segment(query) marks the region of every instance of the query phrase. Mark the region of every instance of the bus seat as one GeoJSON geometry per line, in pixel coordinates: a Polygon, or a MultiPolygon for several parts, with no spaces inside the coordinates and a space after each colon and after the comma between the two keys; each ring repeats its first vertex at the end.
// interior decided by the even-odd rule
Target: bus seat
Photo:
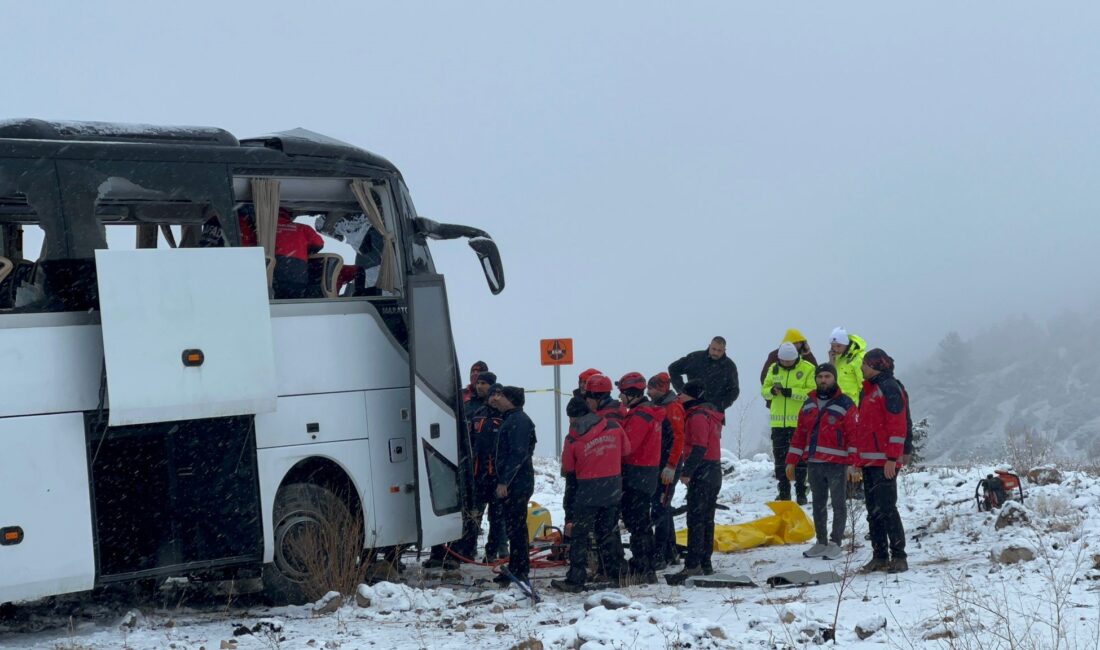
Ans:
{"type": "Polygon", "coordinates": [[[344,264],[343,259],[340,255],[332,253],[318,253],[309,256],[309,271],[310,283],[318,283],[321,289],[321,294],[326,298],[334,298],[338,296],[339,290],[339,277],[344,264]]]}
{"type": "Polygon", "coordinates": [[[5,257],[0,257],[0,283],[3,283],[4,281],[10,274],[14,268],[13,262],[9,259],[5,257]]]}

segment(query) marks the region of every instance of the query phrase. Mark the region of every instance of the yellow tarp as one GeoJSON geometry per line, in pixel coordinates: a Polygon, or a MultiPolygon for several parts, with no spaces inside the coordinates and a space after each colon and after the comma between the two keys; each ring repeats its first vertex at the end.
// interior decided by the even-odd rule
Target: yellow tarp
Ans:
{"type": "MultiPolygon", "coordinates": [[[[750,522],[739,524],[716,525],[714,551],[730,552],[768,545],[778,545],[800,543],[810,540],[815,534],[814,526],[801,507],[792,501],[775,501],[766,504],[775,514],[750,522]]],[[[676,541],[678,545],[687,546],[687,530],[676,531],[676,541]]]]}

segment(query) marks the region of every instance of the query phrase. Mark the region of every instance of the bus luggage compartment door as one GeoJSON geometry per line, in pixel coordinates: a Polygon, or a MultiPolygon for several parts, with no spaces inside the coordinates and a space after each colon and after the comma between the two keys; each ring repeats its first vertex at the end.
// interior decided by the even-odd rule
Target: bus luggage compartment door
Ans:
{"type": "Polygon", "coordinates": [[[407,296],[409,306],[411,371],[414,438],[416,442],[414,460],[416,471],[418,535],[421,548],[458,539],[462,533],[462,496],[465,478],[461,469],[460,454],[457,374],[446,292],[442,276],[433,274],[409,277],[407,296]]]}
{"type": "Polygon", "coordinates": [[[110,426],[116,426],[253,414],[275,411],[276,388],[275,369],[265,264],[261,248],[226,248],[126,250],[96,250],[96,257],[107,380],[110,426]]]}
{"type": "Polygon", "coordinates": [[[24,417],[0,418],[0,531],[4,531],[0,540],[0,603],[92,589],[95,577],[91,509],[83,415],[78,412],[24,417]]]}

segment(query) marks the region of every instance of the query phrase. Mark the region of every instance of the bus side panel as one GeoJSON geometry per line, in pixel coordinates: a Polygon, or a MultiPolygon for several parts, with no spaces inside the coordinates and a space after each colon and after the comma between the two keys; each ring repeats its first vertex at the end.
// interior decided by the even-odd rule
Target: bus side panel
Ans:
{"type": "Polygon", "coordinates": [[[14,314],[4,316],[0,336],[0,359],[4,359],[5,388],[0,393],[0,417],[94,410],[98,405],[101,374],[103,369],[103,351],[99,325],[70,325],[82,314],[14,314]]]}
{"type": "Polygon", "coordinates": [[[0,527],[19,526],[25,535],[20,544],[0,546],[0,602],[26,600],[52,595],[91,589],[94,585],[95,571],[87,453],[83,413],[60,414],[0,419],[0,507],[0,527]]]}
{"type": "Polygon", "coordinates": [[[349,310],[373,310],[371,305],[364,303],[332,306],[348,308],[349,314],[283,315],[273,308],[272,328],[274,344],[278,396],[390,388],[408,385],[408,359],[404,351],[390,338],[386,336],[379,318],[365,311],[354,312],[349,310]]]}
{"type": "Polygon", "coordinates": [[[273,519],[275,499],[282,480],[297,463],[313,457],[325,458],[332,461],[343,469],[351,479],[362,502],[365,506],[366,526],[370,529],[370,509],[372,488],[370,473],[370,459],[369,440],[362,439],[349,441],[267,448],[257,450],[264,535],[264,563],[271,563],[274,557],[273,540],[273,519]]]}
{"type": "Polygon", "coordinates": [[[412,437],[410,411],[410,391],[406,388],[367,392],[367,415],[370,432],[371,464],[371,478],[375,487],[373,512],[367,529],[368,545],[376,547],[415,543],[417,539],[416,504],[414,465],[412,455],[416,452],[412,437]]]}

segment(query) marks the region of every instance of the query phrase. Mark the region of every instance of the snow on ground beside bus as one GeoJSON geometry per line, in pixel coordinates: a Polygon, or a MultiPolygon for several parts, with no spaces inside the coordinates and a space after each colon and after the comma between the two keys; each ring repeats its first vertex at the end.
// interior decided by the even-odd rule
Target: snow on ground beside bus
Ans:
{"type": "MultiPolygon", "coordinates": [[[[1024,511],[1031,523],[995,529],[996,513],[978,513],[973,499],[975,483],[991,468],[937,468],[905,474],[900,481],[899,501],[909,540],[910,572],[898,575],[847,576],[841,584],[788,588],[749,587],[734,589],[675,588],[663,585],[619,589],[623,608],[583,607],[592,594],[566,595],[552,591],[547,583],[563,569],[537,569],[533,575],[543,602],[533,606],[513,588],[501,591],[484,582],[491,576],[488,568],[464,567],[459,574],[436,579],[410,568],[405,578],[423,587],[382,583],[363,590],[371,605],[362,608],[353,598],[327,614],[315,614],[312,607],[265,608],[224,602],[207,606],[108,605],[83,597],[65,611],[34,604],[0,625],[0,648],[171,648],[176,650],[289,648],[511,648],[532,638],[546,648],[788,648],[814,645],[814,637],[831,627],[839,605],[836,639],[841,647],[947,648],[951,634],[961,648],[980,636],[984,647],[1097,647],[1100,574],[1100,486],[1096,478],[1068,471],[1059,484],[1028,488],[1024,511]],[[1034,557],[1014,564],[1001,564],[992,554],[1004,560],[1034,557]]],[[[749,575],[759,584],[776,572],[794,569],[848,573],[869,558],[862,513],[856,515],[856,551],[837,562],[802,558],[803,545],[762,548],[715,556],[716,571],[749,575]]],[[[746,521],[769,514],[765,502],[774,495],[771,460],[762,455],[749,459],[725,458],[728,473],[720,497],[719,524],[746,521]]],[[[535,500],[547,507],[560,524],[563,486],[555,461],[538,459],[535,500]]],[[[673,503],[683,504],[682,489],[673,503]]]]}

